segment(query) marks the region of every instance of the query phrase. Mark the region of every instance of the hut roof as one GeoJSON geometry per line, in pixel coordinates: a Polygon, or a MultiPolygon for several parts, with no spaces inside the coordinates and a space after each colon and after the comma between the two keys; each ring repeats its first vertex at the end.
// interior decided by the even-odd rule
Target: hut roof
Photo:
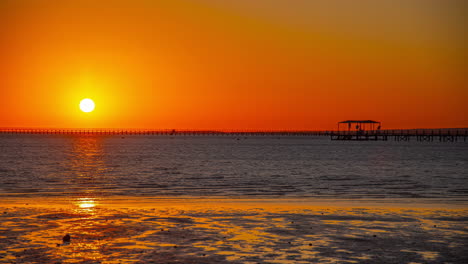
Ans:
{"type": "Polygon", "coordinates": [[[339,122],[340,123],[379,123],[381,122],[370,120],[348,120],[339,122]]]}

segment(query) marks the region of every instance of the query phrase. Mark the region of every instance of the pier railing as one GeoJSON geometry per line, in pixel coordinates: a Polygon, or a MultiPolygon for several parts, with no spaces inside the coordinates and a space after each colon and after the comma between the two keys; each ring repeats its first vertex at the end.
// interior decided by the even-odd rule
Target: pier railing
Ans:
{"type": "Polygon", "coordinates": [[[176,130],[172,129],[158,130],[126,129],[41,129],[19,128],[0,128],[0,134],[46,134],[50,135],[54,134],[73,135],[144,135],[197,136],[298,136],[329,136],[333,140],[381,141],[385,141],[391,139],[395,141],[409,141],[412,139],[419,141],[434,141],[453,142],[461,140],[466,141],[468,137],[468,128],[456,129],[408,129],[380,130],[354,131],[312,130],[264,130],[260,131],[238,130],[184,130],[176,130]]]}
{"type": "Polygon", "coordinates": [[[468,137],[468,129],[408,129],[406,130],[400,129],[394,130],[381,130],[359,131],[335,131],[330,135],[332,140],[359,140],[363,141],[374,140],[376,141],[381,140],[385,141],[390,138],[396,141],[409,141],[413,138],[419,141],[432,141],[437,140],[445,142],[452,142],[460,140],[466,141],[468,137]]]}
{"type": "Polygon", "coordinates": [[[0,127],[0,134],[53,134],[76,135],[175,135],[179,135],[186,136],[190,135],[197,136],[227,136],[231,135],[236,136],[276,136],[274,135],[283,136],[328,136],[332,134],[332,131],[315,131],[281,130],[264,130],[260,131],[246,130],[174,130],[167,129],[165,130],[153,130],[131,129],[21,129],[13,129],[9,128],[1,129],[0,127]]]}

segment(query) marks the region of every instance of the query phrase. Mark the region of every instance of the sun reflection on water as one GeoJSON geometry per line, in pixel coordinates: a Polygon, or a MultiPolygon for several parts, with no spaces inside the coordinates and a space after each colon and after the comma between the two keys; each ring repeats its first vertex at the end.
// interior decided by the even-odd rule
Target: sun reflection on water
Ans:
{"type": "Polygon", "coordinates": [[[96,208],[99,204],[101,194],[100,190],[108,184],[108,179],[106,176],[107,167],[104,160],[103,137],[92,135],[86,135],[84,136],[78,136],[73,138],[73,147],[69,157],[71,173],[69,182],[70,188],[68,189],[75,190],[69,194],[76,212],[81,213],[97,213],[96,208]]]}
{"type": "Polygon", "coordinates": [[[95,204],[92,202],[82,202],[84,203],[80,203],[79,206],[81,208],[90,208],[95,207],[95,204]]]}
{"type": "Polygon", "coordinates": [[[86,209],[90,210],[96,207],[97,203],[96,202],[93,198],[78,198],[75,204],[81,209],[86,209]]]}
{"type": "Polygon", "coordinates": [[[105,153],[102,144],[103,138],[96,136],[80,136],[73,139],[73,148],[69,156],[71,173],[70,182],[72,188],[84,192],[100,189],[107,184],[105,175],[108,169],[107,165],[105,163],[104,157],[105,153]]]}

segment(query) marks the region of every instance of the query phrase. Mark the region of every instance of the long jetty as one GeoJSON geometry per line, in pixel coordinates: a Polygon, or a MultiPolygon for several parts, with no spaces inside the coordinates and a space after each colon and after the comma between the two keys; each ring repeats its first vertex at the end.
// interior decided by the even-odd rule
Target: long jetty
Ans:
{"type": "Polygon", "coordinates": [[[237,137],[260,136],[329,136],[331,140],[358,141],[386,141],[390,139],[397,141],[408,141],[412,140],[429,142],[433,141],[448,142],[467,141],[468,137],[468,128],[456,129],[416,129],[374,130],[365,131],[311,130],[272,130],[252,131],[228,130],[224,131],[220,130],[177,130],[173,129],[157,130],[127,129],[41,129],[19,128],[0,128],[0,134],[26,134],[65,135],[158,135],[181,136],[232,136],[237,137]]]}
{"type": "Polygon", "coordinates": [[[183,136],[327,136],[331,135],[332,131],[313,131],[279,130],[263,130],[259,131],[249,130],[179,130],[172,129],[156,130],[132,129],[44,129],[6,128],[4,129],[0,128],[0,134],[47,134],[51,135],[54,134],[77,135],[169,135],[174,136],[178,135],[183,136]]]}
{"type": "Polygon", "coordinates": [[[381,130],[359,131],[334,131],[330,134],[331,140],[339,140],[362,141],[387,141],[392,138],[395,141],[409,141],[414,138],[416,141],[427,142],[437,141],[444,142],[453,142],[462,141],[466,142],[468,138],[468,129],[413,129],[405,130],[400,129],[396,130],[381,130]]]}

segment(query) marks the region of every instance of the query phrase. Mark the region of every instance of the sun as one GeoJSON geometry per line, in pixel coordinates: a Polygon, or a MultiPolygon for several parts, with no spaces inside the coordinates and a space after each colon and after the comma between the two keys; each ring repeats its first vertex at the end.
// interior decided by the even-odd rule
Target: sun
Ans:
{"type": "Polygon", "coordinates": [[[88,98],[81,100],[80,103],[79,108],[80,106],[81,111],[88,113],[93,111],[95,107],[95,104],[93,100],[88,98]]]}

